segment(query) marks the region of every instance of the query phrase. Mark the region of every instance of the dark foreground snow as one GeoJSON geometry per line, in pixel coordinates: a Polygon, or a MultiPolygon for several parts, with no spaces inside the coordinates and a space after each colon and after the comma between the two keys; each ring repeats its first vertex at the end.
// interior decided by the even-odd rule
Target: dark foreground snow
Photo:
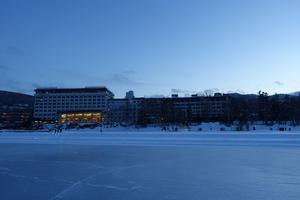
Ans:
{"type": "Polygon", "coordinates": [[[279,199],[288,200],[293,199],[298,200],[300,195],[300,135],[294,134],[261,134],[257,135],[245,134],[178,134],[174,135],[150,134],[64,134],[58,135],[48,134],[0,133],[0,199],[35,199],[39,200],[46,199],[112,199],[139,200],[168,199],[197,200],[201,199],[210,200],[228,200],[266,199],[275,200],[279,199]]]}

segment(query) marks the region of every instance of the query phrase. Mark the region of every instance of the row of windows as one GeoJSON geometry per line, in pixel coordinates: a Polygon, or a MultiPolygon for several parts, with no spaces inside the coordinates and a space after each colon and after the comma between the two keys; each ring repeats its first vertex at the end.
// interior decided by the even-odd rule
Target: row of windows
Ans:
{"type": "Polygon", "coordinates": [[[107,102],[103,100],[93,99],[82,99],[84,100],[78,99],[72,99],[67,101],[63,100],[37,100],[34,102],[39,103],[52,103],[56,102],[59,103],[63,103],[78,102],[107,102]]]}
{"type": "Polygon", "coordinates": [[[203,102],[199,103],[201,102],[194,103],[180,102],[174,104],[177,105],[225,105],[225,103],[223,102],[203,102]]]}
{"type": "Polygon", "coordinates": [[[113,106],[108,106],[109,109],[113,110],[117,110],[132,109],[140,109],[143,107],[139,106],[133,106],[129,107],[125,106],[117,106],[111,107],[113,106]]]}
{"type": "Polygon", "coordinates": [[[224,107],[219,105],[205,106],[194,106],[182,105],[178,105],[174,108],[182,108],[187,109],[189,108],[193,110],[194,109],[206,109],[204,108],[213,109],[223,109],[224,107]]]}
{"type": "Polygon", "coordinates": [[[100,107],[103,107],[107,105],[104,103],[88,102],[89,103],[85,102],[84,103],[68,104],[35,104],[35,108],[40,107],[59,107],[74,106],[72,107],[76,106],[91,105],[96,105],[100,107]]]}
{"type": "Polygon", "coordinates": [[[54,112],[64,110],[70,110],[85,109],[96,109],[99,107],[95,107],[91,106],[90,107],[86,106],[87,107],[71,107],[61,108],[55,109],[51,108],[45,109],[46,108],[42,109],[35,109],[35,112],[54,112]]]}
{"type": "Polygon", "coordinates": [[[35,109],[51,109],[66,108],[73,108],[88,107],[97,107],[102,109],[106,106],[102,105],[101,107],[101,105],[93,104],[86,104],[82,105],[74,105],[58,106],[35,106],[35,109]]]}
{"type": "Polygon", "coordinates": [[[224,98],[220,99],[217,98],[213,99],[214,98],[204,99],[202,98],[198,99],[196,98],[186,99],[175,98],[177,99],[172,99],[172,102],[176,103],[179,102],[184,102],[188,103],[191,102],[225,102],[226,100],[224,98]]]}
{"type": "Polygon", "coordinates": [[[80,102],[76,103],[64,103],[60,104],[56,103],[36,103],[35,106],[58,106],[73,105],[93,104],[101,105],[105,105],[105,103],[103,102],[80,102]]]}
{"type": "Polygon", "coordinates": [[[57,114],[55,113],[36,113],[35,116],[57,116],[57,114]]]}
{"type": "Polygon", "coordinates": [[[79,95],[81,96],[37,96],[34,98],[39,99],[45,99],[49,98],[47,99],[62,98],[105,98],[105,96],[93,95],[85,95],[87,96],[83,95],[79,95]]]}
{"type": "MultiPolygon", "coordinates": [[[[116,105],[125,105],[129,102],[122,102],[114,101],[114,99],[112,99],[108,101],[109,104],[113,106],[116,105]]],[[[140,101],[133,101],[128,104],[133,105],[138,105],[143,103],[140,101]]]]}

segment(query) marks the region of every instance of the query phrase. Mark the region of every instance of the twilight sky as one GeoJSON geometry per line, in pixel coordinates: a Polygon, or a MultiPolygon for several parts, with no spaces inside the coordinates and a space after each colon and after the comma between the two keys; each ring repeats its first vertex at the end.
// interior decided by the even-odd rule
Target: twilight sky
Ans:
{"type": "Polygon", "coordinates": [[[137,96],[165,94],[170,96],[172,88],[184,94],[217,87],[221,92],[236,91],[247,93],[256,93],[261,90],[271,93],[286,93],[300,90],[300,0],[140,0],[94,0],[18,0],[0,0],[0,90],[8,90],[33,94],[33,88],[54,86],[63,87],[106,86],[114,92],[117,97],[123,97],[126,90],[134,90],[137,96]]]}

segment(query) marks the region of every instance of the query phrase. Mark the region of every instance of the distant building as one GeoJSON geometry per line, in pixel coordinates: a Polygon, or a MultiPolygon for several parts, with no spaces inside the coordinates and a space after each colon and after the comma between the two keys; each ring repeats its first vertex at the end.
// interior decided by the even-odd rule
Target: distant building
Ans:
{"type": "Polygon", "coordinates": [[[125,99],[110,99],[108,102],[108,109],[107,120],[108,122],[117,123],[125,123],[129,124],[133,123],[134,124],[138,123],[139,115],[140,110],[141,112],[141,106],[144,99],[145,98],[135,98],[134,95],[133,91],[130,91],[126,93],[126,95],[125,99]]]}
{"type": "Polygon", "coordinates": [[[33,107],[34,97],[30,95],[20,93],[5,91],[0,91],[0,128],[5,129],[21,129],[30,128],[31,126],[33,111],[33,107]]]}
{"type": "Polygon", "coordinates": [[[124,98],[125,99],[112,99],[108,101],[108,110],[107,121],[113,123],[118,122],[122,123],[128,121],[127,117],[128,103],[128,99],[124,98]]]}
{"type": "Polygon", "coordinates": [[[229,98],[218,93],[214,96],[204,97],[202,96],[192,95],[192,97],[185,97],[174,99],[168,99],[169,103],[173,106],[173,109],[182,115],[183,118],[190,122],[209,121],[217,121],[224,120],[229,112],[228,108],[229,104],[229,98]]]}
{"type": "Polygon", "coordinates": [[[145,121],[148,123],[187,123],[191,122],[214,121],[223,121],[227,118],[229,110],[228,108],[229,104],[229,98],[223,95],[219,95],[208,97],[198,96],[194,95],[190,97],[180,97],[172,95],[172,98],[153,98],[145,99],[142,107],[144,110],[142,111],[144,119],[140,121],[145,121]]]}
{"type": "Polygon", "coordinates": [[[132,99],[136,96],[134,96],[134,92],[133,91],[130,91],[126,92],[126,94],[125,98],[128,99],[132,99]]]}
{"type": "Polygon", "coordinates": [[[114,99],[110,99],[108,103],[108,116],[107,120],[110,122],[131,123],[138,124],[147,124],[170,123],[186,123],[190,122],[213,121],[223,121],[227,119],[229,108],[229,98],[221,94],[217,94],[213,96],[206,97],[194,95],[190,97],[178,97],[178,95],[174,95],[170,98],[166,97],[162,98],[136,98],[114,99]]]}
{"type": "Polygon", "coordinates": [[[27,104],[16,104],[14,105],[9,105],[3,106],[5,105],[0,106],[0,128],[28,128],[31,126],[32,118],[32,106],[27,104]]]}
{"type": "Polygon", "coordinates": [[[59,121],[63,123],[68,122],[70,123],[75,122],[103,122],[106,111],[107,111],[108,101],[114,97],[113,93],[105,87],[87,87],[83,88],[39,88],[35,90],[34,116],[35,122],[57,122],[59,121]]]}

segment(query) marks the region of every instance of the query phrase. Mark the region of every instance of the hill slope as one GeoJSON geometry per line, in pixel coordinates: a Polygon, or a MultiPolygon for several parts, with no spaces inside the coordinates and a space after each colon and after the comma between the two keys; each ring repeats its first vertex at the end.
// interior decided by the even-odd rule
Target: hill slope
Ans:
{"type": "Polygon", "coordinates": [[[34,97],[30,95],[20,93],[5,91],[1,91],[0,89],[0,105],[7,105],[24,104],[28,104],[32,106],[33,106],[34,102],[34,97]]]}

